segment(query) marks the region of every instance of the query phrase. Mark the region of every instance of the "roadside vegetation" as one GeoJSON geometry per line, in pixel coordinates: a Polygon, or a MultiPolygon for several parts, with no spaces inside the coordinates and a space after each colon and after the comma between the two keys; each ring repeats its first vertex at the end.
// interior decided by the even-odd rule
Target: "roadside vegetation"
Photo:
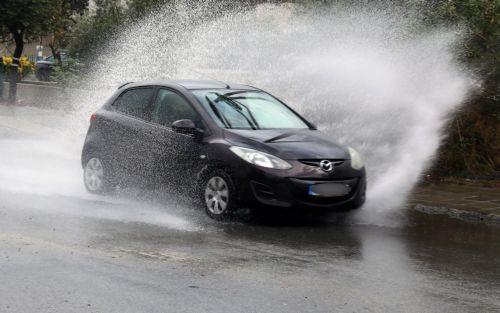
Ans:
{"type": "Polygon", "coordinates": [[[462,52],[461,61],[468,66],[476,70],[482,81],[481,87],[477,91],[463,107],[461,111],[452,118],[446,131],[448,135],[438,157],[438,161],[432,171],[438,176],[460,176],[465,177],[500,178],[500,23],[500,2],[495,0],[441,1],[432,12],[430,16],[433,23],[458,24],[467,26],[468,35],[463,47],[458,47],[462,52]]]}
{"type": "MultiPolygon", "coordinates": [[[[430,171],[431,177],[450,177],[500,179],[500,25],[500,2],[496,0],[454,0],[428,1],[414,0],[396,2],[405,5],[424,6],[423,15],[429,26],[444,25],[459,25],[466,28],[466,39],[461,47],[456,48],[461,51],[460,60],[466,66],[475,70],[482,81],[481,86],[456,115],[451,118],[446,131],[447,136],[439,153],[436,164],[430,171]]],[[[24,44],[45,35],[50,35],[52,39],[50,47],[56,61],[51,79],[63,84],[74,85],[93,62],[97,62],[109,43],[122,28],[141,19],[157,7],[173,5],[175,1],[169,0],[95,0],[89,8],[89,0],[5,0],[0,3],[0,40],[14,42],[16,46],[13,56],[14,60],[21,58],[24,44]],[[69,56],[63,64],[57,51],[62,48],[67,49],[69,56]]],[[[264,2],[247,0],[237,4],[253,5],[264,2]]],[[[314,4],[321,1],[302,0],[293,2],[314,4]]],[[[226,1],[229,10],[234,2],[226,1]]],[[[336,1],[340,3],[348,3],[348,1],[336,1]]],[[[25,65],[26,71],[31,70],[25,65]]]]}

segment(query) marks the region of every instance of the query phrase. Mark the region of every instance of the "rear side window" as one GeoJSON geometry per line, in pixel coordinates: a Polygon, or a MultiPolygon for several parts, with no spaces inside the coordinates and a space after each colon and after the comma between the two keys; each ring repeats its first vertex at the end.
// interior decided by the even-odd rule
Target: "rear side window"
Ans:
{"type": "Polygon", "coordinates": [[[151,101],[153,94],[153,88],[138,88],[136,89],[131,89],[126,91],[117,99],[113,105],[118,111],[137,117],[143,119],[148,119],[149,105],[151,101]]]}
{"type": "Polygon", "coordinates": [[[160,89],[157,96],[154,107],[151,119],[153,123],[154,122],[160,124],[164,126],[171,127],[172,123],[175,121],[183,119],[188,119],[192,120],[196,123],[198,122],[197,113],[191,106],[183,97],[176,93],[172,91],[164,89],[160,89]]]}

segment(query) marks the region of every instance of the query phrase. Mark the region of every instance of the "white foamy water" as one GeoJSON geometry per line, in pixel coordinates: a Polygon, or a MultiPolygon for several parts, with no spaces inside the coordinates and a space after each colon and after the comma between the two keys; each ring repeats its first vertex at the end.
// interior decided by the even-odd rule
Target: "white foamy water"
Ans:
{"type": "MultiPolygon", "coordinates": [[[[421,24],[419,12],[413,10],[364,7],[305,8],[292,5],[265,5],[217,14],[217,5],[209,2],[187,7],[181,3],[174,9],[163,9],[122,31],[109,46],[108,53],[96,60],[91,76],[82,85],[93,86],[95,90],[76,93],[71,101],[77,106],[73,115],[61,114],[53,121],[50,114],[14,112],[18,120],[6,119],[2,122],[30,133],[33,121],[40,125],[33,135],[23,139],[8,135],[1,141],[0,189],[24,194],[63,195],[84,199],[93,199],[84,190],[81,179],[80,153],[90,114],[102,105],[105,99],[123,82],[166,78],[185,79],[213,78],[254,85],[270,92],[291,105],[339,143],[351,146],[360,151],[366,163],[368,178],[367,202],[362,211],[363,222],[380,224],[385,218],[385,213],[402,206],[409,192],[430,164],[444,135],[442,129],[450,115],[459,107],[473,87],[473,77],[456,62],[455,48],[462,39],[459,30],[442,28],[428,29],[421,24]],[[40,134],[38,129],[47,129],[50,134],[40,134]]],[[[123,219],[148,221],[140,213],[128,215],[125,211],[123,219]]],[[[180,223],[165,215],[166,220],[176,225],[180,223]]]]}
{"type": "Polygon", "coordinates": [[[185,216],[191,212],[176,201],[156,202],[137,200],[138,191],[132,190],[126,192],[126,197],[108,197],[89,194],[84,188],[80,160],[83,137],[76,134],[87,129],[76,130],[63,112],[38,109],[30,107],[12,107],[0,106],[0,209],[4,212],[8,211],[25,213],[40,212],[57,215],[58,219],[72,216],[132,223],[144,223],[186,231],[195,231],[201,229],[193,223],[194,218],[185,216]]]}
{"type": "Polygon", "coordinates": [[[382,212],[402,206],[408,194],[432,160],[443,136],[442,129],[448,118],[466,98],[473,85],[472,76],[457,64],[455,48],[462,38],[457,29],[427,29],[421,24],[417,11],[411,10],[369,7],[337,7],[308,9],[292,5],[261,5],[256,8],[204,18],[205,13],[217,10],[210,4],[188,9],[179,4],[175,10],[164,9],[123,31],[111,45],[108,55],[100,60],[90,81],[94,86],[116,85],[122,82],[164,78],[188,79],[193,78],[213,78],[251,84],[269,91],[291,105],[339,143],[357,148],[365,158],[369,181],[367,200],[364,211],[368,220],[382,212]]]}

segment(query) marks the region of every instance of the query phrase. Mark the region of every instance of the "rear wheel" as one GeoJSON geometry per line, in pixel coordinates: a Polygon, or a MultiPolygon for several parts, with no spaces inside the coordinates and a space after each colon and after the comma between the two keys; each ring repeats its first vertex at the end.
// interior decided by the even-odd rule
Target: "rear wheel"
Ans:
{"type": "Polygon", "coordinates": [[[203,201],[206,212],[211,218],[218,220],[226,219],[236,206],[236,190],[231,176],[223,170],[217,170],[206,176],[204,182],[202,191],[203,193],[203,201]]]}
{"type": "Polygon", "coordinates": [[[110,187],[110,176],[101,159],[97,157],[91,157],[87,162],[84,168],[84,183],[87,190],[91,193],[100,194],[104,193],[108,191],[110,187]]]}

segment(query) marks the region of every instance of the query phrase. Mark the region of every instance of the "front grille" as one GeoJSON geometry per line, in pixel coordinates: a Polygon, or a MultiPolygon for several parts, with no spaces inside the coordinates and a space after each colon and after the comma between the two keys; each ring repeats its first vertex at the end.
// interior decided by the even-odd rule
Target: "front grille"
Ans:
{"type": "Polygon", "coordinates": [[[333,165],[334,166],[339,166],[345,162],[345,160],[341,159],[300,159],[299,161],[304,164],[311,166],[319,167],[321,165],[319,165],[321,161],[326,160],[330,161],[333,165]]]}

